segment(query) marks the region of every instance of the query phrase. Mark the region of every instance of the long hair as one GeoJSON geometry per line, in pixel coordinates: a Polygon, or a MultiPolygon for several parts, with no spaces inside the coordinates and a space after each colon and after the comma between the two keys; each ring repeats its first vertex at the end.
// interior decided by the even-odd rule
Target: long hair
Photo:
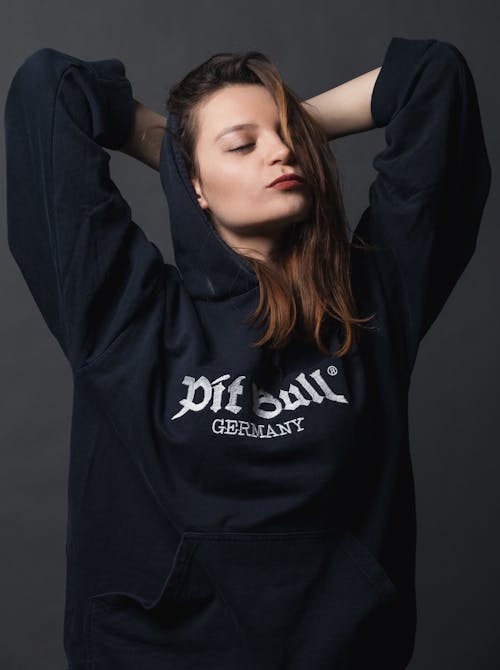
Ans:
{"type": "MultiPolygon", "coordinates": [[[[350,280],[350,246],[355,244],[349,241],[347,219],[342,199],[340,177],[336,160],[323,130],[298,97],[283,81],[277,68],[264,53],[252,50],[242,53],[216,53],[169,88],[165,108],[167,114],[172,113],[179,117],[178,140],[190,177],[200,177],[195,149],[199,128],[197,113],[205,98],[221,88],[236,84],[263,85],[271,93],[279,112],[284,141],[297,160],[312,192],[312,213],[307,218],[288,227],[279,250],[270,259],[260,260],[238,251],[252,266],[258,279],[260,290],[260,304],[244,323],[267,320],[267,329],[261,339],[251,346],[260,346],[268,342],[271,348],[283,348],[292,336],[301,336],[314,343],[323,354],[345,355],[359,336],[359,327],[374,316],[358,317],[350,280]],[[324,344],[322,338],[328,314],[341,325],[345,333],[344,344],[335,352],[330,352],[324,344]]],[[[365,248],[370,247],[357,236],[365,248]]]]}

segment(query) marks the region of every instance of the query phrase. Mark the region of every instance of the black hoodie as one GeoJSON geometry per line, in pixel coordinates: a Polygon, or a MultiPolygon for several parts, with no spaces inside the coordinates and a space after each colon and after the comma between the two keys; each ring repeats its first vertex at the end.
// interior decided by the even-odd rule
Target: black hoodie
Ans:
{"type": "MultiPolygon", "coordinates": [[[[57,339],[72,369],[74,386],[68,493],[67,562],[64,644],[70,670],[155,670],[161,668],[235,670],[403,669],[412,655],[416,629],[414,484],[408,442],[408,387],[419,344],[473,255],[491,177],[474,82],[465,58],[455,46],[437,39],[392,38],[372,93],[371,110],[376,127],[385,127],[386,144],[373,160],[377,174],[369,190],[369,203],[355,230],[371,247],[352,247],[352,281],[360,315],[377,314],[345,357],[325,356],[312,344],[295,339],[282,351],[251,346],[265,328],[242,324],[259,303],[259,285],[252,267],[217,235],[197,200],[173,135],[164,133],[159,171],[168,202],[176,266],[168,263],[131,217],[131,211],[109,174],[109,150],[121,147],[133,124],[133,96],[122,62],[114,58],[88,62],[47,47],[37,50],[20,65],[9,88],[5,110],[9,247],[50,330],[57,339]]],[[[332,326],[327,343],[332,352],[341,344],[340,329],[332,326]]],[[[175,134],[176,118],[170,114],[167,125],[175,134]]]]}

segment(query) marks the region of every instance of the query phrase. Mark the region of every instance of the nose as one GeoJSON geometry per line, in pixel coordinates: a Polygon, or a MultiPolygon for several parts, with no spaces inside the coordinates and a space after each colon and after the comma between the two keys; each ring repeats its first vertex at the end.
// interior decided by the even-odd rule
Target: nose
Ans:
{"type": "Polygon", "coordinates": [[[278,161],[286,162],[291,165],[295,163],[295,156],[293,150],[289,148],[283,139],[278,138],[270,151],[270,159],[271,163],[278,161]]]}

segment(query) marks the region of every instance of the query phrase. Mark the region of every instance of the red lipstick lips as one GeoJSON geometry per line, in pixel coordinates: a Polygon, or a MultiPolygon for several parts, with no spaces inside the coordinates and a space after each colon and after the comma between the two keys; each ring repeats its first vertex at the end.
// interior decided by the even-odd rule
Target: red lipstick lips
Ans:
{"type": "Polygon", "coordinates": [[[281,175],[267,186],[271,187],[282,182],[290,182],[290,186],[294,182],[298,182],[303,183],[304,181],[303,177],[294,173],[289,173],[281,175]]]}

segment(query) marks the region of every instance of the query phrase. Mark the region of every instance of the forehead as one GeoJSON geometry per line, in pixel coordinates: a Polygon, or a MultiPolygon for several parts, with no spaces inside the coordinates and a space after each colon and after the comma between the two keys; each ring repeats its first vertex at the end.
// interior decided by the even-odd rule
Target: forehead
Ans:
{"type": "Polygon", "coordinates": [[[264,86],[258,85],[232,85],[221,89],[209,97],[200,108],[198,118],[199,122],[200,138],[210,142],[215,142],[237,126],[241,129],[252,129],[265,124],[275,125],[279,118],[277,107],[272,96],[264,86]]]}

